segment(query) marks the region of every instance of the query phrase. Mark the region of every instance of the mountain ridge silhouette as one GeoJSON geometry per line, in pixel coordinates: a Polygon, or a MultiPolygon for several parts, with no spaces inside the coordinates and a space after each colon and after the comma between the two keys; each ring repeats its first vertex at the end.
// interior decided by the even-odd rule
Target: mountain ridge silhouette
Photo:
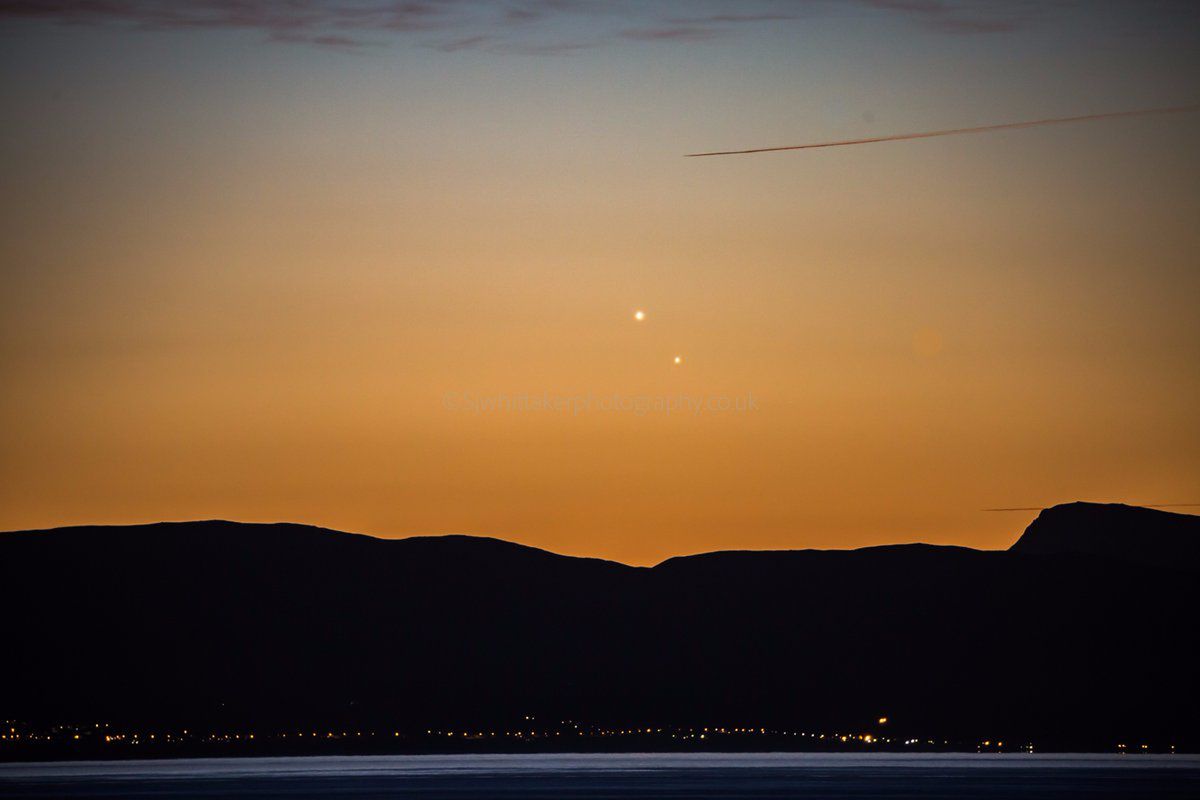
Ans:
{"type": "MultiPolygon", "coordinates": [[[[1097,553],[1077,550],[1088,530],[1129,530],[1125,512],[1087,505],[1041,516],[1007,551],[915,544],[846,550],[726,551],[670,558],[650,568],[562,555],[496,539],[462,536],[380,539],[307,526],[206,521],[103,528],[91,526],[0,534],[0,612],[8,654],[0,695],[0,716],[48,722],[95,718],[153,724],[252,725],[261,730],[313,723],[374,725],[416,730],[439,724],[500,724],[534,712],[542,717],[670,724],[748,723],[845,730],[888,715],[895,729],[939,737],[1003,736],[1089,748],[1140,736],[1186,745],[1200,711],[1190,664],[1200,641],[1193,624],[1200,597],[1192,563],[1150,563],[1106,544],[1097,553]]],[[[1178,526],[1194,531],[1200,517],[1159,512],[1136,518],[1136,548],[1179,538],[1178,526]]]]}

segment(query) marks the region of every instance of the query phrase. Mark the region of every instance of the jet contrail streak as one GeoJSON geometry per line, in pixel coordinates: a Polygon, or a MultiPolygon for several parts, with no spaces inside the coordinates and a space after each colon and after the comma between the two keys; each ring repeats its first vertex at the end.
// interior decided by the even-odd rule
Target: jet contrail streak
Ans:
{"type": "Polygon", "coordinates": [[[983,126],[891,135],[875,137],[786,146],[685,154],[685,157],[698,157],[745,154],[834,147],[981,133],[1041,126],[1130,117],[1184,113],[1200,111],[1200,105],[1170,107],[1113,112],[1067,117],[998,124],[983,126]]]}
{"type": "MultiPolygon", "coordinates": [[[[1130,503],[1129,505],[1145,508],[1197,507],[1200,507],[1200,503],[1178,503],[1150,504],[1130,503]]],[[[1043,511],[1046,507],[1001,507],[999,508],[987,508],[981,509],[981,511],[992,512],[1043,511]]]]}

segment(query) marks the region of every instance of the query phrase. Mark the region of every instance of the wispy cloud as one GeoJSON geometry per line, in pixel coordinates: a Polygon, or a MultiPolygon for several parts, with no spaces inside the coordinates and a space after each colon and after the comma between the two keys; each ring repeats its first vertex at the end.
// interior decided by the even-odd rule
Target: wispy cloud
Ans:
{"type": "Polygon", "coordinates": [[[463,4],[458,0],[415,0],[353,4],[307,0],[199,0],[172,2],[147,0],[0,0],[0,18],[16,18],[78,24],[123,24],[142,29],[160,30],[183,29],[239,29],[263,32],[269,39],[344,46],[361,44],[361,35],[373,33],[397,33],[429,30],[454,24],[463,4]]]}
{"type": "Polygon", "coordinates": [[[371,43],[352,37],[334,34],[312,34],[288,32],[277,32],[270,35],[272,41],[306,44],[337,49],[356,49],[369,46],[371,43]]]}
{"type": "Polygon", "coordinates": [[[717,13],[700,16],[670,17],[667,21],[678,24],[715,25],[780,21],[787,21],[797,19],[796,14],[770,13],[717,13]]]}
{"type": "Polygon", "coordinates": [[[623,38],[641,41],[686,41],[691,42],[709,40],[721,35],[722,31],[714,28],[694,25],[668,25],[625,29],[620,33],[623,38]]]}
{"type": "Polygon", "coordinates": [[[502,8],[502,18],[509,23],[528,23],[542,20],[563,13],[595,12],[604,10],[606,6],[611,7],[611,3],[606,4],[598,3],[593,0],[520,0],[516,2],[509,1],[498,3],[502,8]]]}
{"type": "Polygon", "coordinates": [[[486,34],[477,34],[458,38],[445,41],[434,44],[435,49],[450,53],[465,50],[479,49],[494,42],[494,37],[486,34]]]}
{"type": "Polygon", "coordinates": [[[662,41],[699,42],[714,39],[733,32],[735,28],[753,23],[789,22],[799,18],[795,14],[775,12],[742,12],[732,13],[712,13],[694,16],[678,16],[664,18],[659,24],[624,29],[620,34],[623,38],[646,42],[662,41]]]}
{"type": "Polygon", "coordinates": [[[528,55],[563,56],[598,47],[603,43],[598,40],[589,40],[585,41],[512,42],[499,43],[490,48],[492,52],[528,55]]]}
{"type": "Polygon", "coordinates": [[[1046,2],[1038,3],[1027,0],[927,0],[860,0],[867,5],[907,17],[931,29],[949,33],[981,34],[1011,32],[1027,27],[1046,6],[1055,4],[1046,2]]]}
{"type": "Polygon", "coordinates": [[[714,0],[694,14],[689,3],[639,3],[629,0],[319,0],[0,0],[0,20],[33,20],[71,24],[121,25],[142,30],[241,30],[261,33],[265,40],[347,48],[386,43],[402,35],[435,33],[445,38],[431,43],[426,37],[422,43],[445,52],[475,49],[526,54],[563,54],[618,41],[702,43],[757,26],[800,24],[803,19],[840,7],[866,8],[907,18],[930,29],[951,33],[1000,33],[1026,27],[1048,5],[1030,0],[747,0],[714,0]]]}

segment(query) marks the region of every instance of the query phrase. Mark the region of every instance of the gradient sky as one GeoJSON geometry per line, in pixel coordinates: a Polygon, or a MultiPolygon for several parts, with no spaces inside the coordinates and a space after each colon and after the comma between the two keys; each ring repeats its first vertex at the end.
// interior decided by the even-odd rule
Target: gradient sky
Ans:
{"type": "Polygon", "coordinates": [[[0,186],[0,529],[201,518],[303,522],[388,536],[454,532],[493,535],[563,552],[645,563],[707,549],[845,547],[913,540],[1006,547],[1033,515],[980,510],[1071,501],[1200,502],[1200,114],[1131,118],[963,137],[760,155],[685,160],[683,153],[782,145],[1200,102],[1200,8],[1194,2],[939,2],[932,0],[769,2],[304,2],[0,2],[0,186]],[[655,407],[681,397],[736,407],[696,413],[655,407]],[[566,408],[532,408],[543,397],[566,408]]]}

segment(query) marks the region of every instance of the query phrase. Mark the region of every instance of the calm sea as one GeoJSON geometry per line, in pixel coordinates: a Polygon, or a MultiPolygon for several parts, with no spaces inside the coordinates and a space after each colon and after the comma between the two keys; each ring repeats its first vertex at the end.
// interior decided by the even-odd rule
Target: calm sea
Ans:
{"type": "Polygon", "coordinates": [[[894,754],[846,755],[780,753],[776,754],[643,754],[451,755],[215,759],[0,764],[0,798],[201,798],[224,797],[285,798],[581,798],[755,798],[778,797],[896,798],[1200,798],[1200,756],[1175,756],[894,754]]]}

